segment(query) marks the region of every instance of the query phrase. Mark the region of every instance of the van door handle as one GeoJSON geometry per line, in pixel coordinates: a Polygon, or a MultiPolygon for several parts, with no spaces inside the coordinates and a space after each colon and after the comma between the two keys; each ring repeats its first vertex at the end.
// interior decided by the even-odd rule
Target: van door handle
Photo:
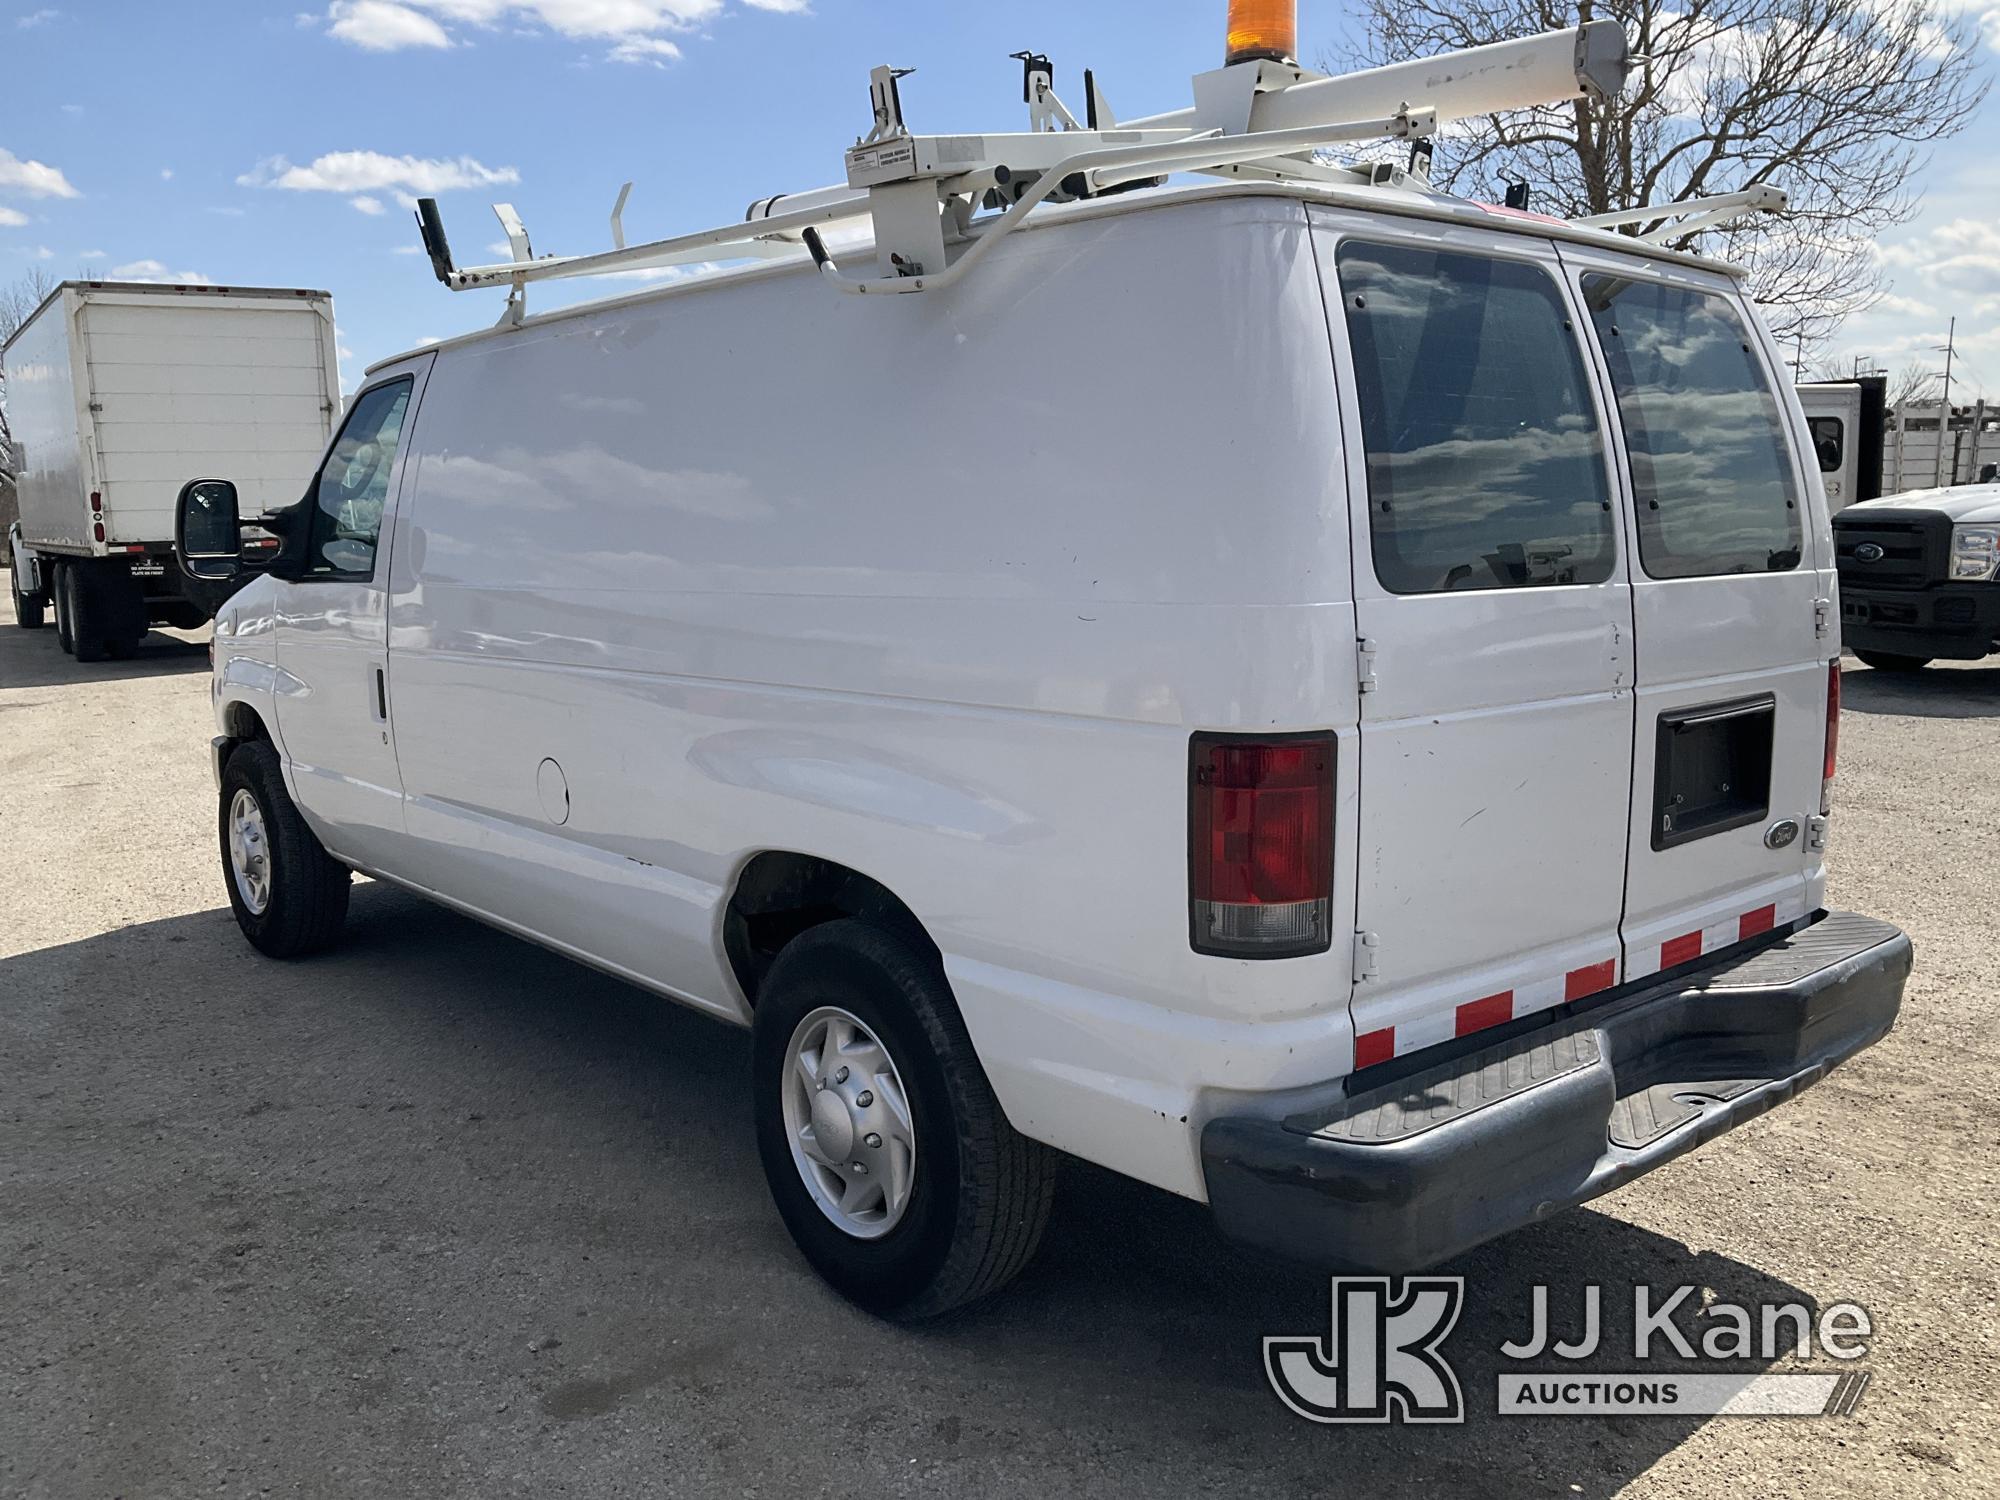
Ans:
{"type": "Polygon", "coordinates": [[[378,666],[374,673],[375,703],[375,714],[378,722],[387,723],[386,687],[385,670],[378,666]]]}

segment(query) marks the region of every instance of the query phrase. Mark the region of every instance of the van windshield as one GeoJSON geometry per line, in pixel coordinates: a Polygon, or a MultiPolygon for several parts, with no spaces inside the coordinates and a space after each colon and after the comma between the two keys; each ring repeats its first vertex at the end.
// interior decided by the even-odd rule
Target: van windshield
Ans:
{"type": "Polygon", "coordinates": [[[1597,414],[1589,396],[1582,354],[1554,278],[1531,263],[1347,240],[1337,252],[1337,267],[1355,366],[1367,470],[1372,546],[1377,578],[1391,593],[1414,593],[1604,582],[1616,566],[1609,486],[1597,414]]]}
{"type": "Polygon", "coordinates": [[[1741,322],[1722,296],[1651,281],[1594,273],[1583,278],[1584,294],[1615,390],[1629,454],[1642,564],[1650,577],[1671,578],[1792,570],[1801,562],[1802,537],[1795,487],[1778,404],[1741,322]]]}

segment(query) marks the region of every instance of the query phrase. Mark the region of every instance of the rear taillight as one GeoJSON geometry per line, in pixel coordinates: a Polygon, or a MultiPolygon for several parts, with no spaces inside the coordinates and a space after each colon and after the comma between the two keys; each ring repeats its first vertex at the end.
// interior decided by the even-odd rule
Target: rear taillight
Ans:
{"type": "Polygon", "coordinates": [[[1837,659],[1829,665],[1824,749],[1821,811],[1822,816],[1831,814],[1831,792],[1836,770],[1841,699],[1841,665],[1837,659]]]}
{"type": "Polygon", "coordinates": [[[1251,958],[1279,958],[1326,951],[1330,947],[1335,741],[1331,735],[1260,738],[1198,734],[1192,739],[1190,778],[1190,911],[1192,947],[1202,953],[1251,958]]]}

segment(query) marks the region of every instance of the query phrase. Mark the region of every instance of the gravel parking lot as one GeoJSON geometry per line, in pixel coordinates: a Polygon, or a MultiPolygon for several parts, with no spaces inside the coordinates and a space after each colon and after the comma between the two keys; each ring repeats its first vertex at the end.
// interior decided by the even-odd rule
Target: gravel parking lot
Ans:
{"type": "Polygon", "coordinates": [[[1860,1493],[1993,1494],[2000,1483],[2000,1277],[1995,1274],[2000,1039],[1992,955],[2000,951],[2000,668],[1942,668],[1901,681],[1849,664],[1833,899],[1906,926],[1919,953],[1902,1020],[1889,1038],[1796,1102],[1605,1200],[1460,1260],[1469,1307],[1448,1345],[1472,1410],[1464,1427],[1318,1428],[1288,1415],[1264,1383],[1261,1338],[1325,1330],[1326,1279],[1242,1257],[1218,1242],[1201,1208],[1074,1165],[1041,1257],[1007,1297],[944,1326],[910,1332],[871,1321],[821,1287],[790,1247],[758,1172],[745,1099],[748,1038],[378,884],[358,887],[346,946],[298,967],[263,961],[237,935],[216,865],[205,652],[200,637],[155,633],[137,661],[77,667],[45,632],[16,631],[0,602],[0,1494],[31,1496],[957,1493],[1781,1496],[1860,1493]],[[1721,1300],[1862,1301],[1877,1319],[1865,1401],[1845,1420],[1494,1417],[1498,1344],[1525,1331],[1532,1283],[1569,1322],[1589,1281],[1605,1283],[1608,1324],[1633,1283],[1703,1286],[1721,1300]]]}

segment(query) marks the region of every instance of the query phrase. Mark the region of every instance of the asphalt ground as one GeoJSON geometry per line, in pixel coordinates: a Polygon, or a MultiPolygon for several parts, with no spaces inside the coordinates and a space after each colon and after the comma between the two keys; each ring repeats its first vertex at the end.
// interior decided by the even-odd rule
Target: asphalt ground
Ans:
{"type": "MultiPolygon", "coordinates": [[[[1286,1412],[1264,1379],[1261,1340],[1327,1328],[1327,1280],[1231,1251],[1197,1206],[1072,1163],[1041,1256],[1007,1295],[944,1325],[911,1330],[874,1322],[823,1288],[795,1253],[765,1195],[746,1104],[747,1037],[382,885],[358,885],[345,946],[299,966],[261,960],[236,933],[217,866],[202,637],[156,632],[135,661],[80,666],[0,612],[0,1496],[905,1495],[1777,1496],[2000,1493],[2000,1278],[1995,1269],[2000,1040],[1993,971],[2000,948],[2000,668],[1952,667],[1898,680],[1849,664],[1832,900],[1900,923],[1915,937],[1919,962],[1894,1033],[1793,1103],[1612,1195],[1443,1267],[1467,1278],[1467,1307],[1445,1347],[1468,1396],[1462,1426],[1318,1426],[1286,1412]],[[1700,1287],[1703,1301],[1863,1303],[1875,1321],[1862,1404],[1848,1418],[1497,1417],[1498,1345],[1525,1333],[1535,1284],[1571,1333],[1589,1283],[1603,1286],[1608,1345],[1623,1346],[1633,1288],[1700,1287]]],[[[1612,1346],[1585,1368],[1634,1369],[1629,1349],[1612,1346]]]]}

